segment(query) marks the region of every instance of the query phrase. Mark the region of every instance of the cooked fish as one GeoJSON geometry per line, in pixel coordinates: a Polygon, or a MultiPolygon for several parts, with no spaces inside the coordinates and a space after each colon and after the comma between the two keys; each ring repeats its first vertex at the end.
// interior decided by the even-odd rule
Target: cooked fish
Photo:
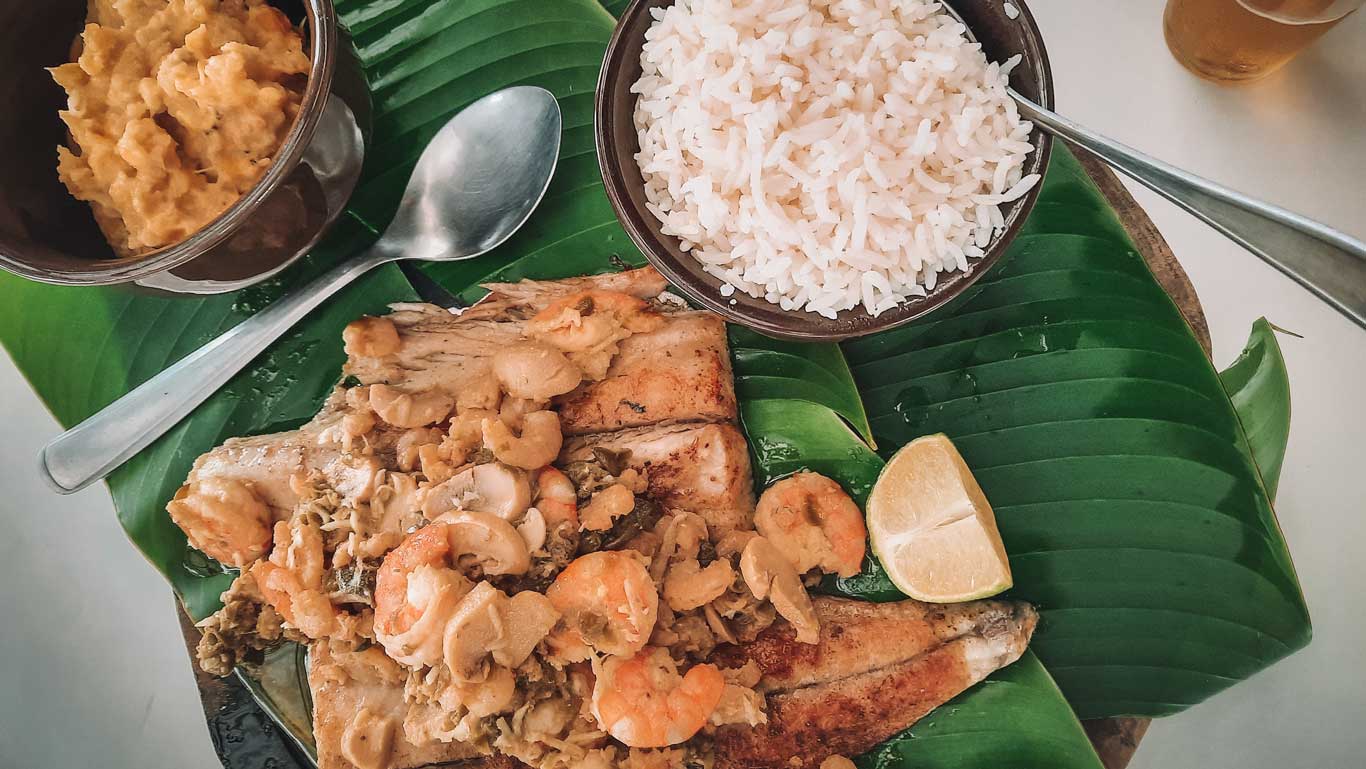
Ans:
{"type": "MultiPolygon", "coordinates": [[[[604,380],[587,383],[565,396],[557,406],[566,435],[580,435],[673,422],[733,421],[737,408],[723,321],[707,313],[668,310],[659,329],[627,338],[604,380]]],[[[402,344],[397,354],[380,357],[351,354],[342,373],[362,384],[386,383],[414,393],[437,387],[456,393],[489,375],[492,354],[520,339],[524,320],[555,299],[590,288],[622,291],[640,297],[657,297],[666,285],[652,268],[569,280],[490,284],[491,297],[458,315],[430,304],[400,304],[387,317],[396,325],[402,344]]],[[[186,486],[209,478],[246,482],[281,519],[300,501],[289,480],[318,471],[338,490],[361,489],[373,475],[375,464],[349,454],[329,432],[345,415],[345,390],[339,386],[315,418],[297,430],[230,440],[198,458],[186,486]]],[[[370,432],[368,450],[382,465],[392,466],[394,443],[403,431],[380,424],[370,432]]]]}
{"type": "MultiPolygon", "coordinates": [[[[1027,604],[992,600],[953,605],[936,605],[910,601],[882,604],[821,597],[813,600],[822,626],[818,645],[798,644],[790,624],[779,622],[750,644],[720,647],[711,660],[725,669],[753,662],[763,673],[757,688],[767,695],[768,723],[757,727],[738,725],[723,727],[715,734],[716,769],[805,769],[818,766],[827,755],[858,755],[906,728],[935,708],[1021,656],[1035,627],[1037,615],[1027,604]]],[[[343,750],[347,731],[364,707],[401,714],[402,678],[382,675],[389,658],[329,650],[326,644],[315,644],[310,654],[310,686],[313,691],[315,732],[321,769],[355,769],[343,750]]],[[[473,769],[514,769],[522,764],[504,756],[481,758],[458,744],[437,743],[416,746],[403,739],[400,727],[394,740],[395,769],[450,762],[473,769]]]]}
{"type": "Polygon", "coordinates": [[[326,641],[310,645],[308,679],[314,706],[314,733],[319,767],[323,769],[367,769],[365,751],[384,753],[386,745],[391,746],[388,761],[382,764],[390,769],[411,769],[432,764],[468,761],[470,769],[502,769],[467,744],[436,742],[419,746],[411,743],[404,736],[402,725],[404,672],[377,647],[358,652],[334,651],[326,641]]]}
{"type": "Polygon", "coordinates": [[[768,722],[758,727],[724,726],[715,735],[716,769],[814,769],[829,755],[857,756],[913,724],[932,710],[1021,656],[1037,623],[1037,613],[1027,604],[1003,601],[982,601],[953,605],[925,604],[913,601],[881,604],[819,597],[814,602],[822,625],[819,645],[799,644],[790,626],[780,622],[750,644],[720,649],[714,659],[724,667],[737,667],[752,661],[764,672],[758,687],[767,694],[768,722]]]}
{"type": "MultiPolygon", "coordinates": [[[[255,493],[271,510],[277,519],[284,519],[300,501],[290,479],[317,471],[339,492],[364,498],[380,465],[378,457],[374,460],[344,451],[341,444],[325,437],[326,432],[341,420],[342,415],[335,404],[341,399],[334,396],[313,420],[297,430],[265,435],[230,439],[197,459],[186,481],[187,488],[207,479],[239,481],[249,484],[255,493]]],[[[393,451],[391,439],[386,446],[377,446],[377,454],[393,451]]],[[[392,437],[396,438],[402,431],[393,431],[392,437]]]]}
{"type": "MultiPolygon", "coordinates": [[[[485,284],[495,302],[503,302],[512,307],[524,306],[538,310],[546,306],[556,299],[587,290],[616,291],[643,299],[654,299],[666,290],[667,283],[657,270],[651,267],[547,281],[524,280],[513,283],[495,283],[485,284]]],[[[487,304],[482,301],[479,306],[487,304]]]]}
{"type": "Polygon", "coordinates": [[[694,512],[705,518],[713,538],[737,528],[750,529],[754,505],[751,468],[747,444],[742,433],[733,424],[715,424],[659,426],[584,436],[566,441],[561,457],[562,462],[590,459],[594,448],[630,452],[629,465],[646,472],[649,480],[648,494],[666,507],[694,512]]]}
{"type": "Polygon", "coordinates": [[[672,422],[691,421],[733,421],[736,417],[736,399],[724,321],[709,312],[689,312],[666,315],[666,322],[656,331],[638,334],[626,339],[603,380],[589,383],[557,399],[556,404],[565,434],[577,435],[672,422]]]}
{"type": "MultiPolygon", "coordinates": [[[[727,421],[736,418],[736,403],[724,322],[712,314],[661,304],[662,325],[653,331],[637,334],[623,341],[604,380],[586,383],[557,401],[562,430],[570,436],[677,421],[727,421]]],[[[525,320],[553,301],[586,289],[618,291],[646,299],[657,298],[667,285],[654,269],[645,269],[557,281],[531,281],[487,285],[490,295],[458,316],[431,304],[402,304],[387,316],[396,326],[402,345],[396,354],[379,357],[352,354],[343,372],[363,384],[382,382],[416,392],[439,387],[454,393],[489,375],[492,355],[521,338],[525,320]]]]}

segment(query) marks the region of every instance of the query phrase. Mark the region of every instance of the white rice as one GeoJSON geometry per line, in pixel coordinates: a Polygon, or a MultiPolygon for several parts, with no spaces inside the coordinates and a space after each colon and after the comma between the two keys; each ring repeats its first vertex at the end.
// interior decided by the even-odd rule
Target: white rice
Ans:
{"type": "Polygon", "coordinates": [[[635,117],[641,150],[635,157],[644,175],[649,208],[706,270],[737,289],[790,310],[803,309],[830,317],[859,305],[876,315],[934,287],[942,271],[967,270],[1005,223],[999,206],[1023,196],[1040,178],[1022,175],[1032,124],[1021,119],[1005,88],[1018,56],[1000,64],[988,63],[977,44],[966,42],[963,26],[926,0],[678,0],[672,7],[657,9],[642,52],[643,75],[631,88],[639,97],[635,117]]]}

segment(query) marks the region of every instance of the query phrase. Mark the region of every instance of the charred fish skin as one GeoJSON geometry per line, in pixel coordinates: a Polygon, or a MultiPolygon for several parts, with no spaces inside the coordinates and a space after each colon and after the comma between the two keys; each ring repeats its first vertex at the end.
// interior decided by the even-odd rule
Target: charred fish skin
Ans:
{"type": "Polygon", "coordinates": [[[768,722],[758,727],[723,727],[715,734],[716,769],[815,769],[828,755],[859,755],[914,724],[917,720],[999,669],[1016,661],[1023,653],[1037,623],[1037,612],[1027,604],[999,601],[943,606],[907,601],[891,604],[874,604],[821,597],[815,601],[822,628],[821,642],[813,647],[796,643],[792,630],[782,623],[767,631],[752,644],[721,650],[716,660],[725,667],[752,661],[765,673],[760,688],[768,692],[768,722]],[[858,648],[873,654],[858,655],[858,648]]]}

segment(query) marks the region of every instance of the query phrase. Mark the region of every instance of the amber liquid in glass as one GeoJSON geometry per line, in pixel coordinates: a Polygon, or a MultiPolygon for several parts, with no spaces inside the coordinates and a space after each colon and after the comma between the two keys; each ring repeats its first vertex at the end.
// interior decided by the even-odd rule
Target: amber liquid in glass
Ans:
{"type": "Polygon", "coordinates": [[[1255,80],[1274,72],[1311,44],[1340,21],[1302,21],[1322,18],[1325,11],[1336,4],[1334,0],[1169,0],[1164,17],[1164,31],[1168,45],[1177,60],[1198,75],[1218,82],[1233,82],[1255,80]]]}

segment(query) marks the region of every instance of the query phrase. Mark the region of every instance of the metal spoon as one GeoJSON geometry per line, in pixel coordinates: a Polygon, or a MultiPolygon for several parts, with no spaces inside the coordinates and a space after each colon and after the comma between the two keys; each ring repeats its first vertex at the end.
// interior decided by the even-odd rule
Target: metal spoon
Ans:
{"type": "MultiPolygon", "coordinates": [[[[1008,92],[1017,103],[1022,116],[1046,131],[1080,146],[1112,166],[1200,219],[1312,292],[1358,325],[1366,330],[1366,244],[1326,225],[1243,194],[1163,162],[1088,129],[1036,103],[1011,88],[1008,92]]],[[[964,24],[968,40],[977,41],[970,27],[947,2],[940,1],[948,13],[964,24]]]]}
{"type": "Polygon", "coordinates": [[[279,300],[189,355],[49,443],[40,454],[41,471],[59,493],[72,493],[102,478],[173,427],[319,304],[370,269],[402,259],[453,261],[477,257],[502,243],[526,221],[546,191],[558,158],[562,118],[553,94],[536,87],[515,87],[499,91],[472,104],[449,121],[428,144],[415,167],[397,213],[384,234],[369,249],[279,300]]]}

